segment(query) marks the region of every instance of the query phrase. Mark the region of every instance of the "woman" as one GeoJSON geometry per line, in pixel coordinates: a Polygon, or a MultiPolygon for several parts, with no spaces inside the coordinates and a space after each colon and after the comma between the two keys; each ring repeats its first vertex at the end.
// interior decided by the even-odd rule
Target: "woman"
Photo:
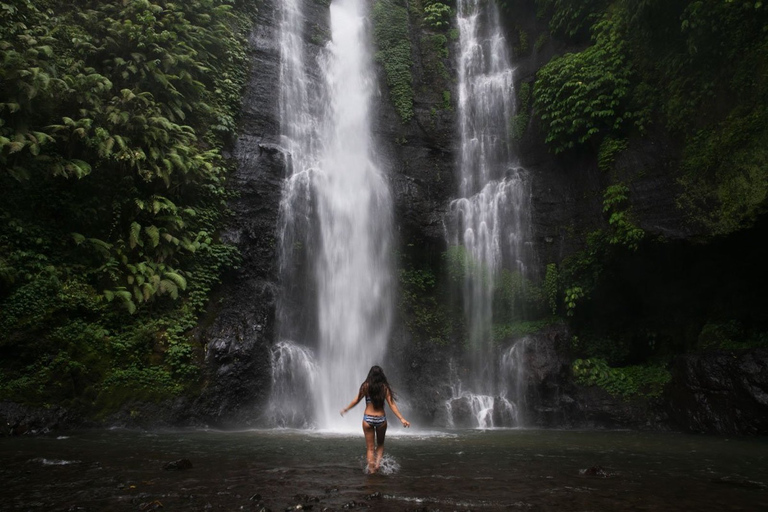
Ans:
{"type": "Polygon", "coordinates": [[[394,394],[389,385],[382,368],[378,366],[372,366],[366,379],[361,385],[357,396],[346,408],[341,411],[342,416],[365,397],[366,405],[362,425],[366,441],[368,470],[371,473],[376,473],[380,465],[384,450],[384,443],[387,427],[384,405],[386,400],[392,411],[406,428],[410,426],[409,422],[404,419],[396,406],[394,394]]]}

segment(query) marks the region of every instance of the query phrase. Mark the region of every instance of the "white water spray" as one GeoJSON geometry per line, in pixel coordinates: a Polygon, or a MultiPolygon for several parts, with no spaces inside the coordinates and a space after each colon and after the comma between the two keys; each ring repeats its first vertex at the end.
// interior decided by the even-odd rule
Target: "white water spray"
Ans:
{"type": "MultiPolygon", "coordinates": [[[[308,422],[322,429],[339,430],[359,429],[359,418],[341,418],[338,411],[353,397],[371,365],[381,363],[389,336],[392,313],[392,274],[390,258],[391,222],[391,200],[387,184],[380,169],[371,134],[370,105],[375,83],[365,15],[368,3],[363,0],[334,0],[330,7],[331,40],[312,63],[306,62],[304,50],[303,20],[298,0],[285,0],[281,13],[281,117],[284,149],[290,154],[290,174],[287,178],[281,203],[281,272],[285,296],[279,305],[280,336],[295,338],[300,346],[315,346],[316,377],[310,395],[303,402],[308,422]],[[291,299],[292,289],[295,296],[313,294],[311,299],[291,299]],[[313,74],[320,74],[321,83],[311,80],[313,74]],[[308,304],[314,308],[310,315],[305,311],[308,304]],[[315,73],[309,71],[310,66],[317,66],[315,73]]],[[[291,401],[273,394],[272,409],[291,401]]]]}

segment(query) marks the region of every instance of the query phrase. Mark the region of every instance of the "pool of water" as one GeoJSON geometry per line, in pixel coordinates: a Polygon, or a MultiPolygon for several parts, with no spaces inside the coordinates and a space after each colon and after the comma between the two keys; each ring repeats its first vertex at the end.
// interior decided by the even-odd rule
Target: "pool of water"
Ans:
{"type": "Polygon", "coordinates": [[[355,435],[279,430],[226,432],[216,431],[141,432],[115,430],[0,439],[0,510],[99,510],[122,511],[161,510],[298,510],[310,508],[314,511],[356,509],[390,511],[413,510],[559,510],[564,511],[619,510],[689,511],[694,510],[768,510],[768,440],[619,431],[488,430],[415,432],[387,436],[386,474],[365,475],[363,434],[355,435]],[[192,468],[176,471],[162,469],[166,463],[182,458],[191,460],[192,468]]]}

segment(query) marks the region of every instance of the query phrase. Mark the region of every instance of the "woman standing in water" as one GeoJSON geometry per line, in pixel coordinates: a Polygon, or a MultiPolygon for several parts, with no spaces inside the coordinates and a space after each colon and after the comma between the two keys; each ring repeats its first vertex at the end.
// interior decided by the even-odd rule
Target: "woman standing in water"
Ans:
{"type": "Polygon", "coordinates": [[[371,474],[377,472],[384,452],[384,443],[387,427],[387,422],[383,403],[388,403],[392,411],[406,428],[410,426],[409,422],[402,417],[395,403],[395,397],[381,367],[372,366],[366,379],[361,385],[357,396],[346,408],[341,411],[342,416],[357,404],[364,398],[366,403],[362,425],[366,441],[368,470],[371,474]]]}

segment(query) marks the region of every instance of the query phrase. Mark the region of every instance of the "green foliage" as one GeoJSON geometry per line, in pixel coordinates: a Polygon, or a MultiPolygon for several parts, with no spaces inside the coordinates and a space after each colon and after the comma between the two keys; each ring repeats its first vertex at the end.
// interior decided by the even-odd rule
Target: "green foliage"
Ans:
{"type": "Polygon", "coordinates": [[[598,168],[603,171],[609,171],[613,166],[616,156],[627,149],[627,143],[626,139],[616,139],[608,137],[601,142],[598,152],[598,168]]]}
{"type": "Polygon", "coordinates": [[[678,202],[690,215],[692,221],[708,229],[711,234],[726,234],[750,225],[755,217],[764,211],[765,193],[766,102],[768,98],[768,67],[768,10],[761,2],[699,1],[655,2],[634,0],[619,3],[623,17],[628,23],[624,36],[632,52],[633,63],[643,82],[659,84],[655,93],[644,95],[656,110],[656,116],[683,144],[683,160],[680,166],[680,181],[684,190],[678,202]]]}
{"type": "Polygon", "coordinates": [[[515,140],[520,141],[523,137],[527,129],[530,120],[531,94],[531,85],[527,82],[522,82],[518,88],[517,95],[517,107],[514,114],[510,120],[511,125],[510,130],[511,137],[515,140]]]}
{"type": "Polygon", "coordinates": [[[631,213],[625,206],[629,201],[629,190],[626,185],[619,183],[608,187],[604,193],[603,206],[603,212],[609,214],[608,222],[611,228],[609,239],[609,244],[622,246],[634,251],[638,248],[639,244],[645,236],[644,231],[633,223],[631,219],[631,213]]]}
{"type": "Polygon", "coordinates": [[[435,275],[431,270],[419,268],[400,269],[400,304],[401,314],[405,320],[405,324],[408,329],[417,339],[424,340],[436,345],[443,346],[448,344],[450,335],[454,326],[448,309],[437,293],[435,275]]]}
{"type": "Polygon", "coordinates": [[[551,263],[546,266],[546,270],[544,282],[544,293],[547,305],[553,315],[557,314],[558,304],[559,278],[558,268],[555,263],[551,263]]]}
{"type": "MultiPolygon", "coordinates": [[[[594,141],[600,169],[609,169],[628,136],[637,136],[650,122],[662,123],[683,145],[683,158],[679,171],[683,191],[678,204],[690,213],[691,220],[708,229],[711,234],[726,234],[750,225],[765,209],[766,103],[768,99],[768,9],[760,2],[682,0],[671,2],[640,0],[604,1],[538,0],[539,13],[550,18],[553,37],[575,41],[590,31],[593,45],[580,52],[555,58],[540,70],[535,91],[535,107],[545,124],[545,138],[556,153],[594,141]]],[[[669,171],[676,172],[674,161],[669,171]]]]}
{"type": "Polygon", "coordinates": [[[619,183],[607,187],[603,197],[603,212],[608,215],[608,229],[593,231],[587,235],[585,248],[565,259],[561,267],[560,281],[565,288],[564,304],[567,316],[573,316],[579,301],[588,297],[601,278],[605,264],[621,256],[622,251],[636,251],[640,243],[645,237],[645,232],[634,224],[629,206],[629,190],[626,185],[619,183]]]}
{"type": "Polygon", "coordinates": [[[518,32],[518,39],[517,43],[514,48],[516,54],[522,56],[528,54],[530,50],[530,47],[528,39],[528,34],[525,30],[521,29],[518,32]]]}
{"type": "Polygon", "coordinates": [[[679,180],[685,189],[678,202],[689,214],[692,220],[704,225],[713,234],[727,234],[749,225],[762,213],[766,211],[768,192],[768,110],[764,107],[746,113],[736,112],[720,123],[697,133],[686,147],[682,164],[683,174],[679,180]]]}
{"type": "Polygon", "coordinates": [[[632,70],[627,61],[627,49],[615,22],[608,17],[593,28],[593,45],[578,53],[571,53],[553,59],[538,71],[534,91],[534,105],[546,129],[545,141],[558,153],[585,143],[593,139],[599,140],[609,135],[622,133],[632,127],[644,129],[642,122],[632,122],[636,118],[640,121],[645,118],[630,105],[631,94],[632,70]]]}
{"type": "Polygon", "coordinates": [[[616,336],[612,337],[596,335],[586,332],[577,336],[575,334],[571,340],[571,347],[574,354],[583,358],[597,358],[606,361],[609,365],[620,366],[629,360],[632,348],[630,340],[625,336],[616,336]]]}
{"type": "Polygon", "coordinates": [[[493,282],[494,295],[493,300],[493,317],[496,322],[508,322],[518,319],[526,318],[530,312],[538,311],[543,309],[544,300],[541,287],[536,285],[518,271],[510,271],[503,268],[493,282]]]}
{"type": "Polygon", "coordinates": [[[573,316],[578,301],[585,296],[584,290],[579,286],[573,286],[565,290],[565,296],[564,300],[567,314],[569,316],[573,316]]]}
{"type": "Polygon", "coordinates": [[[764,348],[768,347],[768,332],[751,330],[744,327],[741,321],[734,320],[723,322],[709,321],[702,327],[698,337],[696,348],[703,350],[712,350],[716,349],[733,350],[752,348],[764,348]]]}
{"type": "Polygon", "coordinates": [[[473,275],[478,275],[482,270],[478,264],[474,260],[471,255],[464,246],[450,246],[443,255],[444,264],[448,275],[451,281],[457,284],[462,282],[468,274],[473,275]]]}
{"type": "Polygon", "coordinates": [[[407,123],[413,116],[413,103],[414,95],[411,69],[412,63],[408,10],[396,0],[378,0],[374,3],[372,16],[374,40],[378,49],[375,58],[384,68],[392,102],[403,123],[407,123]]]}
{"type": "Polygon", "coordinates": [[[452,105],[450,99],[450,93],[447,89],[451,87],[452,79],[449,69],[449,40],[454,37],[456,31],[452,28],[453,11],[446,3],[438,0],[430,0],[422,1],[408,2],[411,23],[416,27],[420,27],[417,48],[422,74],[418,84],[414,84],[418,89],[419,97],[425,102],[431,104],[430,108],[433,124],[436,120],[439,110],[452,110],[452,105]]]}
{"type": "Polygon", "coordinates": [[[475,259],[463,246],[450,247],[443,255],[444,264],[449,280],[455,285],[463,285],[468,278],[492,290],[492,309],[494,322],[506,324],[533,316],[537,317],[544,314],[548,308],[546,295],[542,284],[534,282],[519,272],[503,269],[493,272],[475,259]]]}
{"type": "Polygon", "coordinates": [[[453,11],[449,5],[439,0],[426,0],[423,10],[424,12],[424,22],[430,27],[434,29],[444,29],[450,26],[453,14],[453,11]]]}
{"type": "MultiPolygon", "coordinates": [[[[553,47],[584,48],[581,52],[555,58],[539,72],[534,91],[536,113],[544,116],[543,135],[556,153],[576,147],[584,158],[594,157],[600,170],[610,171],[629,143],[638,148],[663,141],[662,156],[653,172],[666,172],[681,185],[678,203],[698,232],[723,236],[749,227],[766,215],[768,124],[768,10],[762,2],[699,0],[632,0],[608,1],[536,0],[542,18],[549,18],[551,32],[540,39],[553,38],[553,47]],[[642,141],[645,127],[653,123],[653,140],[642,141]],[[588,93],[577,88],[579,82],[596,88],[588,93]],[[605,117],[591,117],[598,111],[605,117]]],[[[638,260],[630,254],[646,239],[632,215],[628,187],[619,183],[605,190],[602,203],[608,225],[598,231],[570,232],[574,242],[584,247],[559,265],[561,289],[581,289],[571,326],[579,332],[578,350],[586,357],[604,358],[611,365],[625,364],[640,357],[696,346],[701,349],[758,346],[766,338],[761,325],[740,326],[737,330],[727,318],[735,315],[726,307],[714,308],[727,319],[712,319],[701,329],[699,317],[677,316],[680,324],[657,331],[669,321],[660,319],[645,338],[642,333],[622,334],[627,318],[610,319],[598,308],[613,299],[605,294],[616,293],[613,277],[633,277],[626,267],[638,260]],[[698,346],[694,341],[700,328],[698,346]]],[[[634,291],[628,290],[623,298],[629,307],[634,304],[634,291]]],[[[703,305],[686,304],[687,311],[703,305]]]]}
{"type": "Polygon", "coordinates": [[[492,334],[494,342],[501,342],[505,340],[514,339],[534,334],[540,331],[546,327],[556,322],[555,318],[544,318],[546,319],[513,322],[509,323],[494,324],[492,328],[492,334]]]}
{"type": "Polygon", "coordinates": [[[600,19],[603,11],[608,4],[608,0],[536,0],[539,12],[550,16],[550,30],[554,35],[574,39],[586,38],[589,34],[590,27],[600,19]]]}
{"type": "Polygon", "coordinates": [[[671,379],[671,374],[662,366],[631,366],[620,368],[611,368],[604,359],[594,358],[592,359],[576,359],[572,365],[572,371],[577,383],[587,386],[599,386],[615,396],[620,396],[626,399],[637,397],[651,398],[660,396],[665,386],[671,379]]]}
{"type": "Polygon", "coordinates": [[[53,396],[65,401],[94,400],[133,375],[143,374],[156,396],[169,396],[193,384],[199,375],[199,350],[189,336],[221,272],[237,263],[236,251],[215,237],[226,215],[225,177],[230,164],[222,156],[222,149],[232,141],[247,71],[245,37],[252,21],[243,13],[253,9],[252,1],[240,2],[236,9],[226,0],[101,2],[93,0],[33,2],[0,2],[0,235],[0,367],[0,397],[38,402],[53,396]]]}

